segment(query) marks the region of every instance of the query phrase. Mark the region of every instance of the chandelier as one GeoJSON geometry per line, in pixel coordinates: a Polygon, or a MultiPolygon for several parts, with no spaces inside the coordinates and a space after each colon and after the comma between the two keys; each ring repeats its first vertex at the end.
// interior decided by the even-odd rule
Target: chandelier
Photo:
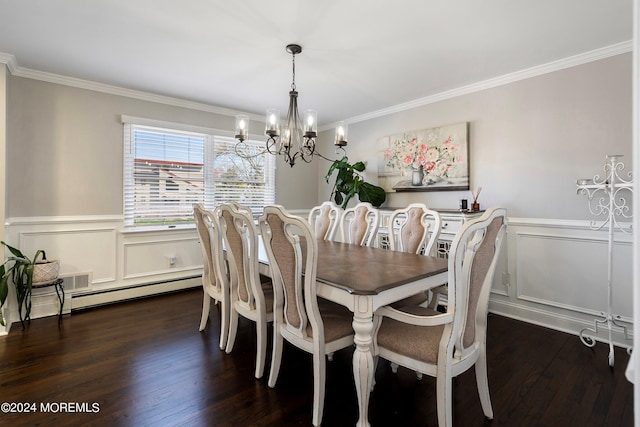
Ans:
{"type": "MultiPolygon", "coordinates": [[[[289,94],[289,105],[287,114],[284,122],[281,127],[280,110],[272,108],[267,109],[265,124],[265,133],[267,137],[265,149],[257,154],[251,151],[245,142],[249,135],[249,117],[245,115],[236,115],[235,138],[239,141],[235,146],[236,153],[242,157],[253,157],[266,153],[283,156],[286,163],[293,167],[297,159],[310,163],[315,155],[331,161],[316,151],[317,123],[317,110],[306,110],[302,119],[299,113],[297,104],[298,94],[295,82],[295,55],[302,53],[302,46],[295,44],[288,44],[285,49],[292,55],[292,82],[289,94]]],[[[336,128],[334,146],[343,150],[347,143],[347,128],[344,122],[339,122],[336,128]]]]}

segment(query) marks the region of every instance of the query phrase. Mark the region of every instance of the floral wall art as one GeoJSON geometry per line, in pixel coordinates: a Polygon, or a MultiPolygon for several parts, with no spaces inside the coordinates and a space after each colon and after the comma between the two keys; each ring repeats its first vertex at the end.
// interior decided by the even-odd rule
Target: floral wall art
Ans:
{"type": "Polygon", "coordinates": [[[388,192],[413,191],[438,191],[469,190],[468,126],[467,122],[402,133],[384,137],[378,140],[378,184],[388,192]]]}

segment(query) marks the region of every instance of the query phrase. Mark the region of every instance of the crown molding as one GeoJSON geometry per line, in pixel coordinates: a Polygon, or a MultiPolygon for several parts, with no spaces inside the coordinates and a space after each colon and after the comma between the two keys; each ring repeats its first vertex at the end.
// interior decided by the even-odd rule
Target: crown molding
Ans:
{"type": "Polygon", "coordinates": [[[3,58],[8,58],[7,64],[12,75],[46,82],[68,86],[98,92],[168,105],[185,108],[228,116],[234,116],[238,114],[247,114],[253,120],[264,121],[263,116],[203,103],[131,89],[121,87],[57,74],[27,68],[19,66],[14,56],[9,54],[0,53],[0,63],[3,62],[3,58]]]}
{"type": "MultiPolygon", "coordinates": [[[[432,95],[343,120],[348,124],[356,123],[416,108],[449,99],[516,82],[572,67],[633,51],[633,40],[619,43],[530,68],[432,95]]],[[[104,93],[202,111],[229,116],[248,113],[203,103],[110,85],[26,68],[19,66],[14,55],[0,52],[0,63],[5,63],[12,75],[104,93]]],[[[325,131],[334,128],[338,123],[332,123],[320,127],[318,131],[325,131]]],[[[255,114],[248,114],[251,120],[263,121],[265,117],[255,114]]]]}
{"type": "Polygon", "coordinates": [[[17,63],[16,59],[14,55],[1,52],[0,53],[0,63],[6,64],[7,67],[11,73],[13,75],[17,67],[17,63]]]}
{"type": "MultiPolygon", "coordinates": [[[[539,76],[618,55],[633,51],[633,42],[631,40],[547,63],[501,76],[425,97],[343,120],[348,124],[356,123],[408,110],[453,98],[501,86],[539,76]]],[[[324,131],[334,128],[338,123],[333,123],[324,126],[319,130],[324,131]]]]}

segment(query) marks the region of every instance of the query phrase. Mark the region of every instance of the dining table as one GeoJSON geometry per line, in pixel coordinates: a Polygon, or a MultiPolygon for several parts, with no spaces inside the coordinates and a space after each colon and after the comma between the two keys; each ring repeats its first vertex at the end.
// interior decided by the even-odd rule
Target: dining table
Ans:
{"type": "MultiPolygon", "coordinates": [[[[374,313],[379,308],[446,283],[448,279],[448,259],[420,255],[318,239],[317,286],[317,295],[344,306],[353,313],[353,324],[355,349],[353,356],[353,372],[359,409],[359,419],[356,425],[362,427],[369,426],[368,411],[370,392],[374,383],[375,368],[373,351],[374,313]]],[[[260,238],[259,258],[261,274],[270,275],[267,256],[260,238]]]]}

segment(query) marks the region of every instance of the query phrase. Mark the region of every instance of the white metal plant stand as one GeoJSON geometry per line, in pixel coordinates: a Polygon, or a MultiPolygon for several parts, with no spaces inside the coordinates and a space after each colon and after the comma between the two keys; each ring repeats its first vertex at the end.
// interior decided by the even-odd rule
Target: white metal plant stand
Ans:
{"type": "Polygon", "coordinates": [[[595,219],[591,223],[591,229],[598,230],[608,228],[607,309],[607,313],[601,313],[602,319],[596,319],[594,328],[583,328],[580,333],[580,339],[586,346],[593,347],[596,340],[584,333],[597,335],[600,324],[608,329],[608,338],[610,351],[608,360],[610,366],[614,367],[614,348],[612,342],[612,331],[614,327],[622,329],[626,340],[629,340],[627,328],[617,322],[621,316],[612,314],[612,295],[613,253],[614,233],[617,229],[629,235],[632,231],[630,222],[619,223],[619,220],[631,219],[631,211],[627,202],[632,195],[633,187],[631,172],[628,172],[628,180],[620,176],[625,165],[620,161],[621,155],[607,155],[604,167],[605,175],[602,179],[598,174],[592,179],[578,179],[577,184],[577,193],[587,195],[589,200],[589,209],[592,215],[606,218],[599,225],[595,219]]]}

